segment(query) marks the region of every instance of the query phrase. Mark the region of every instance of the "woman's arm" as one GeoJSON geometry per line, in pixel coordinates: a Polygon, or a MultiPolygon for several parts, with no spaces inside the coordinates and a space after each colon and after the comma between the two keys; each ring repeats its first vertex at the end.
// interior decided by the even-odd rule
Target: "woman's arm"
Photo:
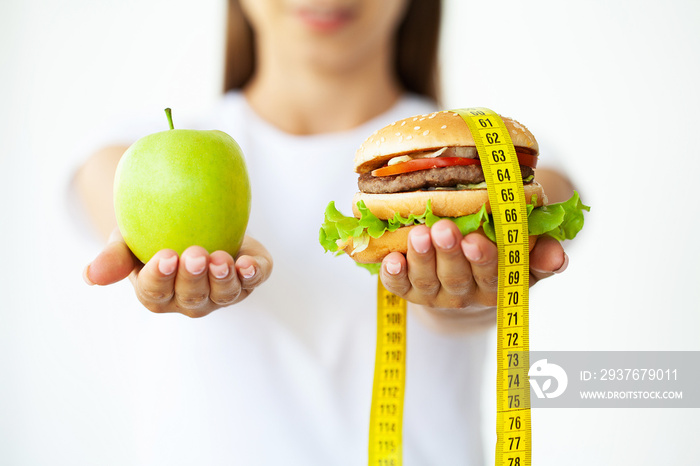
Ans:
{"type": "Polygon", "coordinates": [[[90,220],[103,240],[107,240],[112,231],[116,228],[117,224],[113,206],[113,183],[117,165],[121,157],[126,150],[127,146],[108,146],[93,154],[77,172],[74,181],[76,189],[90,220]]]}

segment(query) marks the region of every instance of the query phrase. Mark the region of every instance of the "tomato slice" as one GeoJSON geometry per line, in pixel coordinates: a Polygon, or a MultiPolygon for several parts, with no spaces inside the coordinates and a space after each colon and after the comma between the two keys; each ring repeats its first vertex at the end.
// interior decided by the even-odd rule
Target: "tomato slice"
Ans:
{"type": "Polygon", "coordinates": [[[372,176],[387,176],[435,168],[459,165],[465,165],[480,164],[479,159],[474,159],[459,157],[436,157],[432,158],[414,159],[389,166],[382,167],[372,171],[372,176]]]}
{"type": "Polygon", "coordinates": [[[535,155],[528,153],[517,151],[517,147],[516,149],[517,157],[520,165],[526,166],[534,169],[537,165],[538,157],[535,155]]]}
{"type": "MultiPolygon", "coordinates": [[[[445,167],[459,165],[466,165],[481,164],[480,159],[475,159],[460,157],[436,157],[430,158],[414,159],[389,166],[382,167],[371,171],[372,176],[388,176],[417,171],[441,167],[445,167]]],[[[534,169],[537,164],[537,156],[535,155],[523,152],[517,152],[519,164],[530,167],[534,169]]]]}

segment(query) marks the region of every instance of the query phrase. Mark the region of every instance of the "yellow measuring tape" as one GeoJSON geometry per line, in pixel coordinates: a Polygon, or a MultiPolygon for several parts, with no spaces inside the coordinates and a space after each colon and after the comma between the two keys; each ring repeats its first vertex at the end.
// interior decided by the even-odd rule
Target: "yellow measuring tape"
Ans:
{"type": "Polygon", "coordinates": [[[406,317],[407,304],[405,300],[387,291],[379,278],[377,293],[377,338],[374,379],[370,420],[369,451],[369,466],[400,466],[402,462],[402,430],[406,351],[406,317]]]}
{"type": "MultiPolygon", "coordinates": [[[[529,292],[529,242],[526,203],[517,155],[506,126],[496,113],[486,108],[467,108],[455,110],[466,122],[474,138],[486,180],[489,202],[493,216],[498,250],[497,335],[497,425],[496,466],[531,466],[531,424],[528,374],[529,364],[528,304],[529,292]]],[[[386,290],[379,279],[377,297],[377,338],[374,379],[370,419],[369,466],[400,466],[402,462],[402,425],[405,382],[406,334],[406,302],[386,290]]]]}
{"type": "Polygon", "coordinates": [[[474,138],[484,174],[495,228],[498,252],[497,335],[497,439],[495,459],[496,466],[529,466],[531,462],[531,431],[529,369],[529,241],[526,203],[518,159],[508,131],[500,116],[487,108],[470,108],[455,110],[467,124],[474,138]]]}

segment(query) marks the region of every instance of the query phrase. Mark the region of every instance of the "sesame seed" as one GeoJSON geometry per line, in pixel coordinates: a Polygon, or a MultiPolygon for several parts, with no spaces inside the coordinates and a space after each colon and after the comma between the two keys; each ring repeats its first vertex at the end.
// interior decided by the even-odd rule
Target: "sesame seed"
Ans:
{"type": "Polygon", "coordinates": [[[406,122],[405,120],[403,121],[402,122],[400,126],[405,126],[406,122]]]}
{"type": "Polygon", "coordinates": [[[430,131],[428,130],[427,130],[423,132],[423,136],[427,136],[428,135],[430,131]]]}
{"type": "Polygon", "coordinates": [[[412,139],[412,135],[408,135],[406,138],[406,140],[410,140],[412,139]]]}
{"type": "Polygon", "coordinates": [[[447,127],[447,125],[443,125],[442,124],[441,129],[446,129],[447,127]]]}
{"type": "Polygon", "coordinates": [[[415,130],[417,131],[420,130],[420,126],[415,126],[414,129],[415,130]]]}
{"type": "Polygon", "coordinates": [[[385,137],[382,136],[380,139],[382,143],[385,142],[385,137]]]}

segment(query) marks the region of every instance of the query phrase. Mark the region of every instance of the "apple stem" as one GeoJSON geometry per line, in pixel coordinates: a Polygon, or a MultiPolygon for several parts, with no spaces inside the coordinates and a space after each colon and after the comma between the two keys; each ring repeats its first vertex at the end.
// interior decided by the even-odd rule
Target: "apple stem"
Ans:
{"type": "Polygon", "coordinates": [[[174,128],[172,117],[171,109],[170,108],[166,108],[165,111],[169,124],[170,131],[171,130],[175,129],[174,128]]]}

